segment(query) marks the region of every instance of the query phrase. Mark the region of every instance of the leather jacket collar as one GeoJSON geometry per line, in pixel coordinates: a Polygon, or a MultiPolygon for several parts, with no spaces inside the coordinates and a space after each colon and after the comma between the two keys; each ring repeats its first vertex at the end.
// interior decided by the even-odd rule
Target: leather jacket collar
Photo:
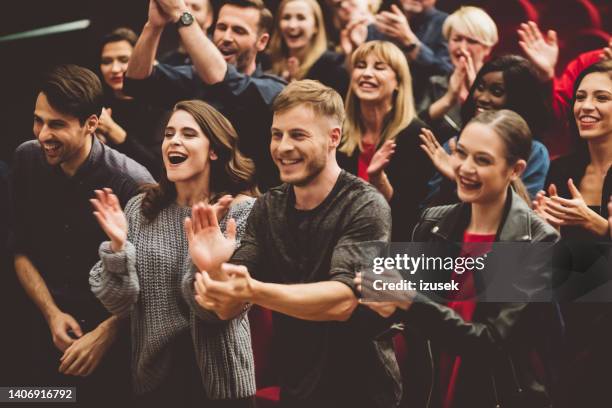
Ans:
{"type": "MultiPolygon", "coordinates": [[[[511,188],[509,188],[506,201],[503,220],[497,232],[496,241],[508,241],[512,242],[521,241],[532,241],[531,220],[532,215],[528,206],[522,198],[511,188]]],[[[431,232],[443,239],[461,242],[463,233],[468,226],[471,212],[471,205],[466,203],[461,203],[451,208],[447,215],[441,218],[432,228],[431,232]]]]}

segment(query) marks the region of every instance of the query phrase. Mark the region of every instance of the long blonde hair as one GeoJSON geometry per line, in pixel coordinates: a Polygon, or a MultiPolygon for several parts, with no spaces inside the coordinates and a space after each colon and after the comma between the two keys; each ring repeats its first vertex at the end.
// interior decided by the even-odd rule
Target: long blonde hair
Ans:
{"type": "MultiPolygon", "coordinates": [[[[351,60],[352,68],[359,61],[365,60],[368,55],[374,54],[386,63],[396,74],[398,89],[394,94],[392,104],[393,108],[386,118],[386,123],[377,146],[382,145],[385,141],[394,139],[400,132],[407,127],[416,116],[413,95],[411,74],[404,54],[392,43],[384,41],[372,41],[362,44],[353,54],[351,60]]],[[[350,85],[346,98],[346,118],[344,124],[343,140],[339,151],[351,156],[357,148],[363,150],[361,139],[363,131],[360,102],[350,85]]]]}
{"type": "Polygon", "coordinates": [[[268,53],[272,61],[272,67],[271,72],[277,75],[281,75],[286,69],[286,63],[288,56],[288,49],[284,42],[280,28],[280,22],[285,6],[291,2],[300,1],[309,5],[313,13],[316,27],[316,31],[311,41],[310,46],[303,61],[300,61],[300,65],[296,79],[303,79],[306,74],[315,63],[327,49],[327,37],[321,8],[316,0],[283,0],[279,6],[275,17],[274,32],[271,38],[268,53]]]}

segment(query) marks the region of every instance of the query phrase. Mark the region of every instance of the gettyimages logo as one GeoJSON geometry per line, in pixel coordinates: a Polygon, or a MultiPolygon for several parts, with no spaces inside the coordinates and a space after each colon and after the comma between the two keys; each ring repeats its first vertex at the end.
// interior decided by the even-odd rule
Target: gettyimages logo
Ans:
{"type": "Polygon", "coordinates": [[[397,254],[393,257],[374,257],[373,262],[372,273],[379,275],[386,270],[393,270],[409,272],[411,276],[418,272],[437,271],[443,271],[454,272],[460,275],[469,270],[482,271],[485,267],[486,254],[476,257],[466,257],[462,256],[454,257],[426,256],[422,254],[416,257],[405,254],[397,254]]]}

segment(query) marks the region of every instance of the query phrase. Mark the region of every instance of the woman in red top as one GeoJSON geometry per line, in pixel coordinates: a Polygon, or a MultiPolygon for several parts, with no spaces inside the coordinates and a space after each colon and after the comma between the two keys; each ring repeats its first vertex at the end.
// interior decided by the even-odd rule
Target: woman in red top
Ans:
{"type": "Polygon", "coordinates": [[[396,46],[389,42],[371,41],[360,46],[352,56],[351,84],[346,99],[346,118],[343,131],[343,140],[338,152],[338,163],[344,169],[373,184],[389,202],[392,210],[393,223],[392,240],[397,241],[409,241],[412,229],[418,218],[420,205],[428,192],[427,183],[434,173],[434,167],[420,147],[420,131],[425,125],[416,115],[412,91],[412,79],[405,56],[396,46]]]}
{"type": "MultiPolygon", "coordinates": [[[[461,271],[456,268],[454,273],[445,276],[459,282],[459,290],[444,301],[433,301],[432,292],[407,296],[405,292],[396,295],[393,302],[364,303],[385,317],[392,316],[406,325],[405,336],[410,351],[404,393],[414,406],[443,407],[518,407],[537,408],[550,407],[551,401],[545,382],[539,377],[533,356],[544,356],[543,350],[551,351],[550,343],[544,344],[560,328],[554,303],[529,303],[525,300],[494,302],[489,291],[489,302],[475,300],[483,280],[495,276],[496,268],[485,268],[483,272],[461,271]]],[[[462,133],[452,159],[460,204],[426,209],[413,233],[413,242],[447,243],[450,249],[454,243],[461,242],[461,255],[480,256],[494,242],[555,242],[558,238],[557,232],[529,208],[528,204],[514,192],[531,151],[531,135],[528,125],[520,116],[509,110],[483,112],[470,121],[462,133]]],[[[546,290],[550,276],[539,257],[526,259],[518,256],[513,259],[502,258],[504,263],[518,263],[502,269],[504,273],[512,269],[511,284],[505,290],[532,294],[546,290]]],[[[485,262],[502,261],[494,249],[485,262]]],[[[366,283],[366,276],[357,278],[357,284],[366,283]]]]}

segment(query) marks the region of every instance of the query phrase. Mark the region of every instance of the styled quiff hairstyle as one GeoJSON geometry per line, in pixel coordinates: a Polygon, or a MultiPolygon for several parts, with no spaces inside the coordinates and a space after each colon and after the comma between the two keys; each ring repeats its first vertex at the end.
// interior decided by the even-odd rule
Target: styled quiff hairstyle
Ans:
{"type": "Polygon", "coordinates": [[[272,61],[272,73],[279,75],[286,70],[288,54],[288,49],[284,41],[280,28],[280,24],[284,9],[289,3],[296,2],[301,2],[305,3],[310,7],[315,21],[316,31],[309,45],[309,48],[304,59],[300,64],[296,79],[302,79],[314,64],[327,49],[327,38],[322,10],[319,4],[316,0],[283,0],[278,7],[274,25],[275,29],[270,41],[268,53],[272,61]]]}
{"type": "Polygon", "coordinates": [[[39,87],[39,92],[44,94],[52,107],[61,113],[76,117],[79,121],[80,125],[83,126],[88,118],[93,115],[100,116],[103,105],[103,92],[101,83],[96,74],[85,68],[76,65],[68,64],[58,66],[47,73],[43,78],[39,87]]]}
{"type": "Polygon", "coordinates": [[[318,81],[312,80],[301,80],[297,81],[293,81],[282,90],[275,99],[272,106],[273,113],[282,112],[301,105],[307,105],[317,114],[331,118],[341,126],[344,120],[344,108],[342,99],[338,93],[333,89],[322,84],[318,81]]]}
{"type": "MultiPolygon", "coordinates": [[[[234,196],[240,193],[256,197],[259,193],[255,184],[255,166],[251,159],[244,156],[238,148],[238,136],[233,126],[223,115],[210,105],[200,100],[179,101],[175,106],[173,112],[181,110],[190,114],[208,139],[210,143],[210,150],[216,154],[217,160],[210,160],[210,193],[209,202],[213,203],[226,194],[234,196]]],[[[145,188],[145,194],[141,207],[142,214],[150,221],[156,218],[160,211],[170,205],[176,200],[177,194],[175,184],[169,181],[164,167],[159,184],[151,185],[145,188]]]]}
{"type": "MultiPolygon", "coordinates": [[[[387,140],[392,140],[404,129],[409,125],[416,116],[416,111],[413,96],[412,79],[406,58],[397,46],[388,41],[371,41],[363,44],[356,49],[352,56],[351,62],[352,70],[359,61],[364,61],[366,57],[372,54],[384,61],[395,72],[398,88],[393,96],[392,109],[385,119],[385,125],[379,141],[379,147],[387,140]]],[[[339,150],[350,157],[356,149],[362,150],[361,137],[363,130],[361,106],[359,99],[356,95],[351,84],[346,97],[346,121],[344,126],[343,141],[339,150]]]]}
{"type": "Polygon", "coordinates": [[[462,6],[448,17],[445,21],[442,28],[442,32],[445,38],[449,40],[453,30],[457,31],[477,41],[485,46],[492,47],[497,44],[499,39],[497,26],[493,20],[483,9],[472,6],[462,6]]]}

